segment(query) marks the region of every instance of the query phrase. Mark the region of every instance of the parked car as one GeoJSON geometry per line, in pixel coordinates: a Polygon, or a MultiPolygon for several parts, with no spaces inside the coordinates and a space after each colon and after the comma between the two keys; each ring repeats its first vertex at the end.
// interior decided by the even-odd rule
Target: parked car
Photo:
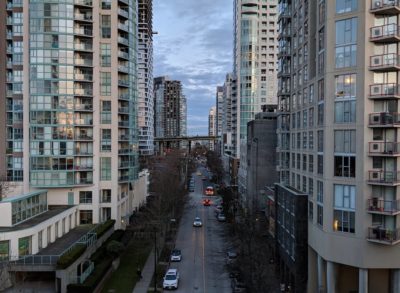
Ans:
{"type": "Polygon", "coordinates": [[[228,251],[227,253],[227,257],[226,261],[228,265],[235,263],[237,259],[237,254],[236,252],[232,250],[233,251],[228,251]]]}
{"type": "Polygon", "coordinates": [[[176,289],[178,288],[179,280],[179,273],[177,269],[168,269],[168,270],[165,275],[163,281],[163,289],[176,289]]]}
{"type": "Polygon", "coordinates": [[[173,261],[181,261],[182,256],[181,254],[181,250],[177,249],[173,249],[175,250],[172,250],[170,260],[173,261]]]}
{"type": "Polygon", "coordinates": [[[223,207],[221,205],[217,205],[214,211],[216,216],[219,216],[217,215],[223,211],[223,207]]]}
{"type": "Polygon", "coordinates": [[[196,217],[193,223],[193,226],[196,227],[202,227],[202,222],[200,218],[201,217],[196,217]]]}
{"type": "Polygon", "coordinates": [[[220,222],[225,222],[226,220],[226,218],[224,214],[222,213],[224,212],[220,212],[217,217],[217,220],[220,222]]]}

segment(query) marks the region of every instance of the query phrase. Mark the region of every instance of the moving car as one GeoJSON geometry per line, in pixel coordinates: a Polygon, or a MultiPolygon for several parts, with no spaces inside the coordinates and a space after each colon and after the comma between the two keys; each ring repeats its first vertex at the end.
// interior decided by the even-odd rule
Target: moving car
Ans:
{"type": "Polygon", "coordinates": [[[200,218],[201,217],[196,217],[193,223],[193,226],[196,227],[202,227],[202,222],[200,218]]]}
{"type": "Polygon", "coordinates": [[[211,200],[209,199],[204,199],[203,201],[203,205],[206,206],[210,206],[211,204],[211,200]]]}
{"type": "Polygon", "coordinates": [[[179,273],[177,269],[168,269],[168,270],[165,275],[163,281],[163,289],[176,289],[178,288],[179,278],[179,273]]]}
{"type": "Polygon", "coordinates": [[[197,176],[201,176],[202,174],[199,170],[196,174],[197,176]]]}
{"type": "Polygon", "coordinates": [[[181,254],[181,250],[177,249],[173,249],[175,250],[172,250],[170,260],[173,261],[181,261],[182,256],[181,254]]]}
{"type": "Polygon", "coordinates": [[[209,196],[210,196],[214,195],[214,188],[211,186],[207,186],[205,190],[205,194],[209,196]]]}
{"type": "Polygon", "coordinates": [[[225,215],[221,212],[220,212],[217,217],[217,220],[220,222],[225,222],[226,220],[226,219],[225,215]]]}

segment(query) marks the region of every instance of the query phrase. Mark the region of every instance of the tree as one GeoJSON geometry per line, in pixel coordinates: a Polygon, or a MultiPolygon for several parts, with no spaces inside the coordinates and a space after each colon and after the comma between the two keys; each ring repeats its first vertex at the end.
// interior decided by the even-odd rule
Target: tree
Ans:
{"type": "Polygon", "coordinates": [[[222,167],[222,162],[219,156],[216,152],[212,151],[208,151],[206,155],[207,161],[207,165],[212,173],[214,174],[216,183],[220,183],[222,181],[224,174],[223,165],[222,167]]]}

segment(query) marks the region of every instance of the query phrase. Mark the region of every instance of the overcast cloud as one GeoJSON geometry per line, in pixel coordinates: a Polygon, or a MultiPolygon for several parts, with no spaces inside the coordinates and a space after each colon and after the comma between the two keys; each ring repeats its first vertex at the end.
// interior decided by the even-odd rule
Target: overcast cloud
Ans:
{"type": "Polygon", "coordinates": [[[207,134],[208,128],[208,111],[215,103],[216,87],[223,84],[226,73],[232,71],[232,27],[233,0],[153,0],[153,30],[157,31],[159,35],[154,35],[154,76],[168,75],[172,79],[181,80],[184,92],[187,98],[188,110],[188,134],[192,135],[201,134],[207,134]]]}

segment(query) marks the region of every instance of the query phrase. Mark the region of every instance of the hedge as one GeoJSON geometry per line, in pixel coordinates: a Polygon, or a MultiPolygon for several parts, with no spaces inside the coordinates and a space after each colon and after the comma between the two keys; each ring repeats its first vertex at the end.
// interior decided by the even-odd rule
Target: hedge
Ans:
{"type": "Polygon", "coordinates": [[[115,220],[107,220],[107,221],[101,224],[95,228],[95,231],[97,235],[97,238],[99,238],[107,232],[110,228],[114,226],[115,222],[115,220]]]}
{"type": "Polygon", "coordinates": [[[57,263],[57,267],[60,269],[64,269],[68,267],[72,264],[84,253],[86,249],[86,245],[82,244],[76,244],[71,250],[66,253],[65,253],[58,259],[57,263]]]}

